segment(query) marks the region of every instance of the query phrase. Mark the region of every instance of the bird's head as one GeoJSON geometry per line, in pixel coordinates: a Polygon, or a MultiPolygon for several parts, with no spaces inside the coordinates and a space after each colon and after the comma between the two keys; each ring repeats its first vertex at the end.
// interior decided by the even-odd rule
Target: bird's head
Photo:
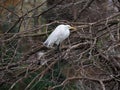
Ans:
{"type": "Polygon", "coordinates": [[[69,25],[65,25],[67,29],[68,28],[70,30],[76,30],[76,28],[69,25]]]}

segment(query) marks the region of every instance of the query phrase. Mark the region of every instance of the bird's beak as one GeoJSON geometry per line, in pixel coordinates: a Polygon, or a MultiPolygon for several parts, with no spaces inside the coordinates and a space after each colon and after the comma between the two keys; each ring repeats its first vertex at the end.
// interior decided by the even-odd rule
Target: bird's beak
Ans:
{"type": "Polygon", "coordinates": [[[76,28],[71,26],[70,29],[72,30],[76,30],[76,28]]]}

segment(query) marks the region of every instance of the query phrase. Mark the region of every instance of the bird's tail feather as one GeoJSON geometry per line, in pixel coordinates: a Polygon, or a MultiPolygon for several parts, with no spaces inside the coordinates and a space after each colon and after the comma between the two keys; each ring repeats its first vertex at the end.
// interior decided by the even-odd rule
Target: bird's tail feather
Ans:
{"type": "Polygon", "coordinates": [[[48,46],[48,42],[46,41],[42,44],[47,47],[48,46]]]}

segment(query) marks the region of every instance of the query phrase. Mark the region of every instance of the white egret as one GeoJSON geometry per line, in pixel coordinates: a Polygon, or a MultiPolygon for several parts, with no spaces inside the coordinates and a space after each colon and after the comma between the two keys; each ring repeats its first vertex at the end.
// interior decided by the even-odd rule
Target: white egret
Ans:
{"type": "Polygon", "coordinates": [[[52,32],[44,43],[45,46],[49,48],[49,47],[53,47],[53,46],[55,43],[58,47],[62,41],[69,37],[70,33],[70,29],[74,29],[76,28],[69,26],[71,25],[65,25],[61,24],[63,25],[58,25],[53,32],[52,32]]]}

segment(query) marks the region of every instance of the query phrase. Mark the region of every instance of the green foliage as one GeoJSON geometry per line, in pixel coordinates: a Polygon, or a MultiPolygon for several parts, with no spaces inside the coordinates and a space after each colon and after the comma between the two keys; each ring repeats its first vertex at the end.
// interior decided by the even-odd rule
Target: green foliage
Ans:
{"type": "Polygon", "coordinates": [[[97,47],[101,48],[102,46],[102,41],[100,40],[98,40],[96,44],[97,44],[97,47]]]}
{"type": "MultiPolygon", "coordinates": [[[[3,34],[4,33],[6,32],[11,28],[12,24],[8,22],[3,22],[1,26],[3,34]]],[[[19,28],[20,27],[16,26],[11,30],[8,32],[12,33],[16,33],[19,32],[19,28]]]]}
{"type": "Polygon", "coordinates": [[[0,90],[8,90],[10,86],[9,84],[4,84],[0,86],[0,90]]]}
{"type": "Polygon", "coordinates": [[[8,42],[4,43],[4,45],[1,45],[0,50],[0,56],[1,56],[3,61],[5,62],[3,63],[7,63],[11,61],[11,60],[17,62],[15,61],[19,61],[17,60],[21,57],[20,50],[15,48],[17,48],[17,43],[19,42],[15,39],[16,40],[12,40],[8,42]]]}
{"type": "MultiPolygon", "coordinates": [[[[53,70],[49,70],[42,78],[42,79],[39,80],[39,78],[34,81],[34,84],[33,82],[31,86],[30,84],[29,90],[46,90],[50,87],[57,85],[58,85],[64,81],[65,80],[65,76],[60,72],[60,66],[59,65],[63,66],[61,65],[63,64],[58,64],[57,62],[53,68],[53,70]]],[[[41,70],[33,73],[29,73],[28,77],[27,77],[20,82],[19,82],[14,86],[13,90],[22,90],[19,88],[25,89],[31,82],[34,78],[36,78],[37,75],[41,73],[41,70]]],[[[58,87],[60,88],[54,89],[57,90],[61,90],[62,87],[58,87]]]]}
{"type": "Polygon", "coordinates": [[[49,86],[53,86],[55,84],[52,82],[44,79],[42,80],[37,82],[32,86],[30,90],[46,90],[49,86]]]}
{"type": "Polygon", "coordinates": [[[15,9],[15,5],[14,7],[11,3],[8,7],[9,10],[14,11],[15,9]]]}
{"type": "Polygon", "coordinates": [[[69,83],[71,84],[67,84],[65,88],[62,90],[78,90],[74,83],[69,83]]]}

